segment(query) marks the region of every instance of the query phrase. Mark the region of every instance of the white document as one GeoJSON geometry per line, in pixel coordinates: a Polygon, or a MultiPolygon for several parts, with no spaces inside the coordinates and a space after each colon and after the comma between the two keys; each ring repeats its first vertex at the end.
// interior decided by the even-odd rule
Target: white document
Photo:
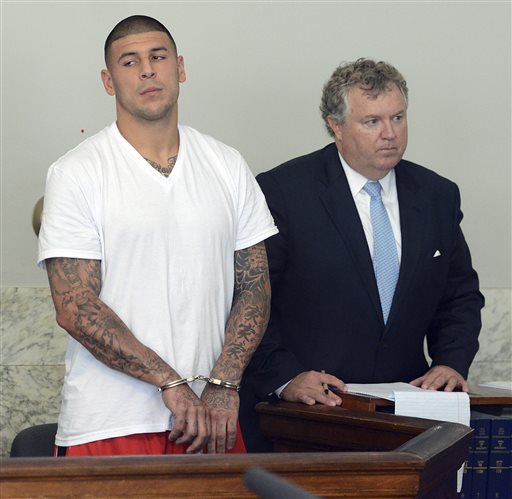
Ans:
{"type": "Polygon", "coordinates": [[[393,401],[395,400],[394,395],[395,391],[408,392],[425,392],[425,390],[403,382],[397,382],[393,383],[365,384],[360,384],[350,383],[346,385],[349,393],[355,394],[372,396],[393,401]]]}
{"type": "Polygon", "coordinates": [[[478,386],[480,387],[487,388],[499,389],[501,390],[512,391],[512,381],[490,381],[488,382],[479,384],[478,386]]]}
{"type": "Polygon", "coordinates": [[[469,426],[470,418],[470,407],[468,394],[464,392],[450,392],[426,390],[420,390],[420,392],[414,392],[398,390],[394,392],[395,402],[395,414],[451,422],[460,423],[469,426]]]}
{"type": "MultiPolygon", "coordinates": [[[[416,417],[463,424],[469,427],[470,423],[470,406],[468,393],[462,392],[445,392],[439,391],[421,390],[421,393],[417,393],[400,391],[395,391],[394,395],[395,399],[395,414],[398,415],[416,417]]],[[[462,485],[463,467],[458,470],[457,479],[457,492],[460,492],[462,485]]]]}
{"type": "MultiPolygon", "coordinates": [[[[348,393],[372,396],[395,402],[395,414],[398,415],[422,418],[463,424],[469,427],[470,423],[470,406],[468,393],[462,392],[449,392],[425,390],[403,382],[393,383],[365,384],[350,383],[346,385],[348,389],[348,393]]],[[[461,491],[463,467],[458,471],[457,482],[457,492],[461,491]]]]}

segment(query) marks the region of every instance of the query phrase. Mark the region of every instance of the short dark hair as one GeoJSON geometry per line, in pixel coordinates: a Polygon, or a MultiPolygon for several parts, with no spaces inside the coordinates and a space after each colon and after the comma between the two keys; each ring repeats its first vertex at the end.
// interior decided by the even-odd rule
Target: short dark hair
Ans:
{"type": "Polygon", "coordinates": [[[321,101],[320,110],[327,130],[330,135],[335,136],[329,124],[328,118],[334,118],[340,125],[344,123],[348,109],[348,94],[351,88],[358,87],[374,97],[386,92],[395,85],[403,96],[406,107],[408,103],[408,89],[406,81],[400,72],[390,64],[382,61],[377,62],[371,59],[361,58],[353,62],[346,63],[337,67],[324,87],[321,101]]]}
{"type": "Polygon", "coordinates": [[[109,65],[108,60],[112,43],[117,40],[129,35],[156,31],[163,32],[167,34],[175,51],[177,51],[176,44],[169,30],[160,22],[152,17],[141,15],[133,15],[122,20],[114,27],[107,37],[104,47],[104,55],[107,68],[109,65]]]}

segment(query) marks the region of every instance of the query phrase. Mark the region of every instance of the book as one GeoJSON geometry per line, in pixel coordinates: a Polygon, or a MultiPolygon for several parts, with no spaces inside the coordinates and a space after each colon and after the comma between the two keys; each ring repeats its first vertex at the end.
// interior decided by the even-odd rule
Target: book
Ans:
{"type": "Polygon", "coordinates": [[[490,432],[488,472],[487,499],[512,499],[512,493],[512,416],[498,416],[491,420],[490,432]]]}
{"type": "Polygon", "coordinates": [[[472,439],[470,443],[468,459],[465,461],[462,482],[462,486],[461,490],[458,495],[459,499],[471,499],[472,486],[473,470],[474,465],[473,458],[474,460],[473,447],[473,442],[472,439]]]}
{"type": "Polygon", "coordinates": [[[474,411],[471,415],[470,426],[475,430],[472,439],[472,447],[470,459],[473,465],[471,471],[472,476],[471,481],[471,499],[486,499],[487,495],[488,468],[489,462],[489,449],[491,425],[491,416],[474,411]]]}

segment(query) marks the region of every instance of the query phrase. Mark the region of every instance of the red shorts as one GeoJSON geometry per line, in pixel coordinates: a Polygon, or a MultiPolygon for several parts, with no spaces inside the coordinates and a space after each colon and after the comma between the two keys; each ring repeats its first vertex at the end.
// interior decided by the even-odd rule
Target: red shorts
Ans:
{"type": "MultiPolygon", "coordinates": [[[[69,457],[84,456],[104,456],[127,455],[154,455],[177,454],[185,454],[188,444],[177,444],[168,440],[169,431],[165,432],[141,434],[136,434],[106,439],[68,447],[55,447],[55,456],[65,456],[69,457]]],[[[239,424],[237,422],[237,435],[234,447],[230,450],[226,449],[226,453],[247,453],[241,433],[239,424]]],[[[207,447],[202,452],[207,453],[207,447]]]]}

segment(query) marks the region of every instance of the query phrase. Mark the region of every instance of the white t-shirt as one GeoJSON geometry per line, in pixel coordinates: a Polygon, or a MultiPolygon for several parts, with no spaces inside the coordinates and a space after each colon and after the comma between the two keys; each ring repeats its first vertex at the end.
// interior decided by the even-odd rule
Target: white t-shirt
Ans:
{"type": "MultiPolygon", "coordinates": [[[[45,258],[60,257],[101,260],[102,284],[100,299],[115,311],[139,340],[158,354],[183,377],[199,374],[208,375],[221,351],[224,340],[225,326],[232,304],[234,279],[234,251],[252,246],[277,232],[263,195],[241,155],[235,150],[189,127],[179,125],[180,149],[172,174],[166,178],[155,170],[123,137],[114,123],[66,154],[50,167],[47,179],[43,220],[39,240],[39,264],[43,267],[45,258]]],[[[171,428],[170,414],[154,386],[109,368],[97,360],[80,344],[70,337],[66,354],[66,369],[56,444],[66,446],[135,433],[161,432],[171,428]]],[[[204,382],[195,382],[193,388],[199,396],[204,386],[204,382]]]]}

